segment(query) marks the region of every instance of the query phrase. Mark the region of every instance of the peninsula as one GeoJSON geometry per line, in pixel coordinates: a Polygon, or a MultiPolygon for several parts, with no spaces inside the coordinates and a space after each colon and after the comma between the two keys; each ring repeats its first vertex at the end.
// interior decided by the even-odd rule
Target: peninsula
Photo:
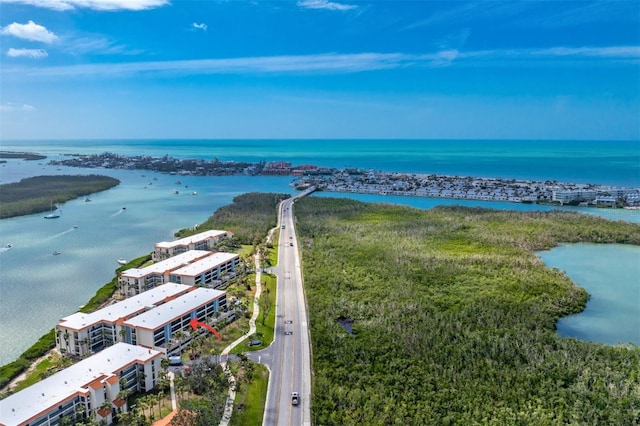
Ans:
{"type": "Polygon", "coordinates": [[[105,153],[97,155],[85,155],[73,154],[63,160],[52,161],[48,164],[87,168],[126,169],[147,170],[178,175],[209,176],[238,175],[270,175],[294,177],[293,186],[300,190],[314,185],[318,190],[338,192],[426,197],[526,203],[542,203],[564,205],[610,207],[640,207],[640,188],[618,187],[588,183],[564,183],[553,180],[541,181],[480,177],[439,175],[435,174],[415,174],[357,169],[343,169],[320,167],[313,165],[293,165],[289,162],[280,161],[252,163],[244,162],[196,159],[178,159],[169,157],[137,156],[125,156],[112,153],[105,153]]]}

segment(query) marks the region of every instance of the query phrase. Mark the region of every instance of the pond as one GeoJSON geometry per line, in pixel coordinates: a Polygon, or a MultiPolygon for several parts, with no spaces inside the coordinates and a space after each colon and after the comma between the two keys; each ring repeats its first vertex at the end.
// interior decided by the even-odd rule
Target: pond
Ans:
{"type": "Polygon", "coordinates": [[[586,289],[590,296],[585,310],[578,314],[562,318],[558,322],[557,329],[561,336],[609,344],[617,344],[632,343],[640,347],[640,247],[620,244],[571,244],[558,246],[552,250],[536,253],[548,267],[554,267],[564,271],[578,285],[586,289]]]}

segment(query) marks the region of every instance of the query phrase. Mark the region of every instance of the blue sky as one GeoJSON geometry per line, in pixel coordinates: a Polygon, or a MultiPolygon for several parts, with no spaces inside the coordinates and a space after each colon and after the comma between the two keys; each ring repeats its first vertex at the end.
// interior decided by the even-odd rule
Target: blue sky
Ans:
{"type": "Polygon", "coordinates": [[[97,0],[0,0],[0,139],[226,138],[607,139],[640,140],[640,1],[366,1],[294,0],[267,1],[97,0]]]}

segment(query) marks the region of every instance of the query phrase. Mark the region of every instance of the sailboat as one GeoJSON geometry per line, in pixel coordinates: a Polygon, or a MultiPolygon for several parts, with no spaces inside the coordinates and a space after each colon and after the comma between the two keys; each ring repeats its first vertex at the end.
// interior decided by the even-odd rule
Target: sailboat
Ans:
{"type": "Polygon", "coordinates": [[[55,210],[53,207],[53,202],[51,202],[51,213],[43,217],[46,219],[52,219],[59,218],[61,214],[57,213],[57,205],[55,210]]]}

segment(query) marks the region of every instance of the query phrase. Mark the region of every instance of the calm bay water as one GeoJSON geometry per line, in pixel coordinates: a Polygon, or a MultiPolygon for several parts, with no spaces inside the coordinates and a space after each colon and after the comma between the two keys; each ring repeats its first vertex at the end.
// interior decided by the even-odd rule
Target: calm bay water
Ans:
{"type": "MultiPolygon", "coordinates": [[[[177,177],[142,171],[67,168],[50,166],[46,163],[69,153],[85,154],[114,152],[125,155],[146,155],[245,161],[251,162],[285,160],[297,164],[313,164],[330,167],[358,167],[390,171],[509,178],[633,186],[640,187],[640,143],[634,142],[470,141],[188,141],[58,141],[2,142],[1,150],[38,152],[50,156],[47,160],[31,162],[11,159],[0,167],[0,183],[14,182],[29,176],[55,174],[105,174],[122,180],[119,186],[91,196],[92,201],[74,200],[63,205],[61,219],[43,220],[43,214],[0,220],[0,248],[11,242],[11,250],[0,249],[0,357],[0,365],[12,361],[38,338],[52,328],[59,319],[74,312],[94,294],[96,290],[113,277],[117,258],[131,259],[152,251],[154,242],[173,239],[174,231],[205,221],[217,208],[230,203],[237,194],[254,191],[292,193],[289,177],[179,177],[181,184],[176,184],[177,177]]],[[[521,210],[547,210],[553,207],[522,204],[354,194],[320,193],[315,196],[341,196],[372,202],[396,203],[427,209],[437,205],[450,204],[521,210]]],[[[577,209],[581,212],[640,223],[640,211],[591,209],[577,209]]]]}
{"type": "Polygon", "coordinates": [[[562,336],[611,344],[630,343],[640,346],[640,247],[624,245],[572,244],[559,246],[549,251],[537,253],[547,266],[563,270],[574,282],[588,291],[590,296],[586,309],[581,313],[559,319],[557,326],[558,331],[562,336]]]}

